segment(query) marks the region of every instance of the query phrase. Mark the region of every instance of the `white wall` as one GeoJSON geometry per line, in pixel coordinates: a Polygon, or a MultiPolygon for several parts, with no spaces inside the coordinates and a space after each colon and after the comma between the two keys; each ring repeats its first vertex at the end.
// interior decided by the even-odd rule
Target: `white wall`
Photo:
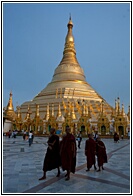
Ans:
{"type": "Polygon", "coordinates": [[[12,130],[12,122],[6,119],[4,123],[3,132],[4,133],[9,132],[7,131],[12,130]]]}

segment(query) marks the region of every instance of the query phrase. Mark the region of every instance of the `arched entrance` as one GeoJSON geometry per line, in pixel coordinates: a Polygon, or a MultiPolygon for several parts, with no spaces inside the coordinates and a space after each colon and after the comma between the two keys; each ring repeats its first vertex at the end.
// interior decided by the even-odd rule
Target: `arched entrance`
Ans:
{"type": "Polygon", "coordinates": [[[118,128],[119,136],[124,135],[124,127],[122,126],[118,126],[118,128]]]}
{"type": "Polygon", "coordinates": [[[81,127],[81,131],[84,132],[85,130],[85,126],[83,124],[81,127]]]}
{"type": "Polygon", "coordinates": [[[101,128],[101,133],[102,135],[106,135],[106,129],[105,125],[102,125],[101,128]]]}
{"type": "Polygon", "coordinates": [[[80,128],[80,130],[83,136],[84,135],[86,134],[85,131],[86,133],[85,126],[83,124],[80,128]]]}
{"type": "Polygon", "coordinates": [[[48,131],[50,131],[51,127],[51,125],[48,125],[48,131]]]}

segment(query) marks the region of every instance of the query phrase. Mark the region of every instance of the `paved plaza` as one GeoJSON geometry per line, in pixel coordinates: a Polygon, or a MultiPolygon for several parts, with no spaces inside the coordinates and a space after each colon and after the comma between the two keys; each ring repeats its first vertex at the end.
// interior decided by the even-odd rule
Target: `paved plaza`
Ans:
{"type": "Polygon", "coordinates": [[[56,177],[57,169],[47,172],[47,178],[42,181],[37,180],[43,175],[42,167],[45,154],[47,147],[47,137],[35,137],[32,146],[29,147],[28,142],[23,140],[22,136],[18,136],[15,138],[8,138],[7,136],[3,136],[3,186],[2,190],[3,194],[19,193],[26,194],[36,193],[37,194],[49,194],[47,193],[56,194],[66,193],[71,194],[80,193],[87,194],[107,194],[105,193],[114,194],[118,194],[123,193],[127,194],[131,193],[130,180],[130,141],[127,139],[122,140],[118,143],[114,143],[113,139],[101,139],[105,144],[108,157],[108,162],[104,166],[105,170],[98,172],[94,171],[93,166],[90,171],[86,173],[86,158],[84,154],[85,140],[88,138],[83,138],[81,145],[81,149],[77,149],[77,156],[76,173],[71,175],[70,181],[65,181],[65,177],[66,172],[62,171],[60,177],[56,177]]]}

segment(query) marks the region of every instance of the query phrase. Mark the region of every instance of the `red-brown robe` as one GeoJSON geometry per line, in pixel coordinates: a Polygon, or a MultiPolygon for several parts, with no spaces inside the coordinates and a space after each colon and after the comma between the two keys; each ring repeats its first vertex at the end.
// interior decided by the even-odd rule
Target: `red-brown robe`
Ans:
{"type": "Polygon", "coordinates": [[[49,171],[53,169],[58,168],[61,164],[60,154],[59,143],[59,137],[56,135],[51,135],[48,140],[47,142],[50,147],[47,148],[47,150],[44,160],[43,167],[43,171],[49,171]],[[53,145],[50,144],[53,143],[53,145]]]}
{"type": "Polygon", "coordinates": [[[114,140],[116,143],[119,139],[119,135],[116,133],[114,133],[114,140]]]}
{"type": "Polygon", "coordinates": [[[101,166],[103,166],[103,163],[107,163],[107,159],[106,148],[103,142],[102,141],[98,141],[97,144],[96,148],[97,154],[97,159],[99,168],[101,166]]]}
{"type": "Polygon", "coordinates": [[[85,154],[87,157],[87,168],[90,169],[91,168],[94,163],[95,165],[95,161],[96,147],[96,141],[95,143],[94,139],[90,138],[86,140],[85,149],[85,154]]]}
{"type": "Polygon", "coordinates": [[[64,136],[62,141],[61,142],[61,147],[60,151],[61,155],[61,164],[63,171],[65,170],[69,170],[70,172],[75,173],[76,161],[76,142],[75,138],[72,134],[68,133],[68,134],[64,136]]]}

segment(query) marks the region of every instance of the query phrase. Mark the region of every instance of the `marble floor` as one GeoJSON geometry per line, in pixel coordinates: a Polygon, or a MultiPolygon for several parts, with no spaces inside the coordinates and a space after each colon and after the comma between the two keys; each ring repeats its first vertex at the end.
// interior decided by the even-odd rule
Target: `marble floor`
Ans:
{"type": "Polygon", "coordinates": [[[130,140],[126,139],[122,140],[118,143],[114,143],[113,139],[101,139],[105,144],[108,157],[108,163],[104,164],[105,170],[99,171],[101,172],[96,172],[92,166],[91,170],[88,172],[86,172],[86,158],[84,154],[85,140],[88,138],[83,138],[81,145],[81,149],[77,149],[77,159],[76,170],[75,174],[71,174],[71,177],[69,181],[65,181],[64,176],[66,172],[62,171],[60,177],[56,177],[57,169],[47,172],[47,178],[42,181],[37,180],[43,175],[42,167],[45,154],[47,147],[47,137],[35,137],[32,145],[29,148],[28,141],[23,140],[22,136],[18,136],[15,138],[8,138],[7,136],[3,136],[3,148],[2,150],[3,154],[2,175],[2,193],[5,194],[32,194],[59,194],[122,194],[131,194],[131,181],[130,177],[131,171],[130,166],[131,162],[130,157],[131,152],[130,140]]]}

